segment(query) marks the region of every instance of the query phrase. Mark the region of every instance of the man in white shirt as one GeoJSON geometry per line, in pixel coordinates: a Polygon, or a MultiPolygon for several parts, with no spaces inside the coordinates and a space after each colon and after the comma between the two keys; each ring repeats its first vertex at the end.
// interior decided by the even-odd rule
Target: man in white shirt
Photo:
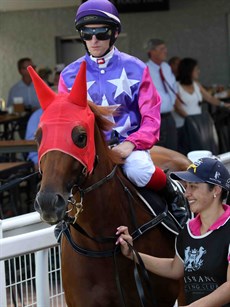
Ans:
{"type": "Polygon", "coordinates": [[[164,41],[160,39],[149,39],[147,46],[147,50],[149,59],[146,64],[148,65],[153,82],[158,92],[161,97],[161,116],[160,141],[156,144],[173,150],[177,150],[177,132],[175,122],[172,113],[176,99],[177,87],[175,76],[172,72],[171,67],[166,63],[167,53],[167,48],[164,41]]]}

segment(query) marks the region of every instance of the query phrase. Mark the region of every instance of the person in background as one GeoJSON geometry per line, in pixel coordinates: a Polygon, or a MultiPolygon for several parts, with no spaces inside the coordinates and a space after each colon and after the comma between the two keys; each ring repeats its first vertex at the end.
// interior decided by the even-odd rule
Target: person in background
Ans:
{"type": "MultiPolygon", "coordinates": [[[[153,273],[165,277],[175,279],[179,279],[184,276],[184,281],[186,306],[193,307],[205,307],[230,306],[230,206],[223,202],[230,190],[230,175],[224,164],[216,159],[208,158],[203,158],[190,165],[187,171],[177,172],[171,173],[171,178],[183,181],[186,189],[185,194],[188,200],[190,206],[190,210],[197,216],[194,219],[190,220],[176,239],[176,254],[174,258],[159,258],[141,253],[139,253],[147,269],[153,273]]],[[[133,254],[127,243],[133,245],[132,238],[129,234],[128,228],[124,226],[119,226],[116,234],[118,237],[116,244],[120,244],[122,252],[125,256],[133,260],[133,254]]]]}
{"type": "Polygon", "coordinates": [[[168,61],[169,66],[170,65],[172,71],[175,76],[176,80],[177,79],[178,71],[178,66],[181,60],[178,56],[173,56],[175,57],[171,57],[168,61]]]}
{"type": "MultiPolygon", "coordinates": [[[[38,125],[40,121],[40,118],[43,112],[44,111],[40,108],[34,112],[33,113],[29,119],[28,123],[27,123],[25,139],[28,140],[34,140],[36,131],[37,131],[38,125]]],[[[35,168],[35,170],[38,170],[38,153],[36,152],[30,152],[27,157],[27,159],[33,161],[35,168]]],[[[60,75],[61,71],[56,71],[54,75],[53,87],[52,85],[51,87],[55,92],[57,92],[57,89],[60,75]]]]}
{"type": "Polygon", "coordinates": [[[114,128],[105,135],[108,143],[115,134],[120,143],[113,147],[113,148],[124,162],[123,169],[126,176],[136,185],[140,187],[146,186],[149,188],[162,193],[170,204],[174,203],[180,206],[184,205],[184,198],[182,193],[174,191],[170,180],[160,168],[155,166],[152,161],[149,150],[158,140],[159,136],[160,120],[160,98],[153,84],[150,76],[148,67],[141,61],[134,57],[119,51],[114,45],[117,38],[121,30],[121,24],[118,12],[115,6],[109,0],[88,0],[79,6],[76,16],[75,24],[81,39],[86,49],[86,55],[75,61],[66,67],[62,72],[59,81],[59,92],[67,92],[71,89],[82,62],[86,61],[88,93],[88,99],[100,106],[111,106],[116,112],[111,119],[114,124],[114,128]]]}
{"type": "Polygon", "coordinates": [[[58,92],[58,88],[59,80],[61,72],[62,71],[56,71],[54,75],[53,85],[50,87],[57,93],[58,92]]]}
{"type": "Polygon", "coordinates": [[[175,119],[178,132],[178,146],[179,150],[185,154],[187,153],[185,148],[186,140],[186,136],[184,130],[184,126],[185,118],[190,115],[196,115],[202,113],[202,101],[208,102],[209,104],[220,107],[225,107],[230,109],[230,103],[225,103],[214,97],[199,83],[199,79],[200,71],[197,60],[190,58],[185,58],[180,61],[178,68],[178,94],[182,101],[181,102],[178,98],[175,105],[174,119],[175,119]]]}
{"type": "Polygon", "coordinates": [[[173,150],[177,150],[177,132],[175,122],[172,113],[176,99],[177,86],[175,77],[168,63],[166,63],[167,53],[167,48],[163,40],[154,38],[149,40],[147,44],[147,50],[149,59],[146,64],[149,68],[151,77],[156,88],[161,98],[161,116],[160,137],[159,142],[156,144],[173,150]]]}
{"type": "Polygon", "coordinates": [[[18,60],[17,67],[18,65],[18,71],[21,76],[21,80],[14,85],[12,87],[9,92],[7,106],[8,107],[12,106],[14,102],[14,98],[21,98],[23,102],[25,109],[31,110],[35,110],[40,107],[38,99],[33,85],[32,80],[27,70],[27,67],[31,65],[31,66],[35,68],[35,64],[34,66],[32,59],[25,57],[27,58],[22,58],[18,60]]]}
{"type": "MultiPolygon", "coordinates": [[[[36,131],[37,131],[38,125],[40,121],[40,118],[43,112],[44,111],[40,108],[33,112],[28,121],[26,129],[25,139],[28,140],[34,140],[36,131]]],[[[36,170],[38,170],[38,153],[36,152],[29,152],[28,157],[27,155],[27,160],[33,161],[35,169],[36,170]]]]}
{"type": "Polygon", "coordinates": [[[50,77],[52,74],[52,70],[48,67],[44,67],[46,68],[41,68],[38,70],[38,74],[50,87],[53,86],[53,82],[50,81],[50,77]]]}

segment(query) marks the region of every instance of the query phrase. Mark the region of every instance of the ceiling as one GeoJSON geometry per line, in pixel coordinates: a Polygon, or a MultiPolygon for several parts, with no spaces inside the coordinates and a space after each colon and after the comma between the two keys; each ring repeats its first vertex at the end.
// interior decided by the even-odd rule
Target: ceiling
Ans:
{"type": "Polygon", "coordinates": [[[0,0],[0,12],[16,11],[21,10],[41,9],[52,8],[68,7],[77,6],[81,4],[81,0],[0,0]]]}

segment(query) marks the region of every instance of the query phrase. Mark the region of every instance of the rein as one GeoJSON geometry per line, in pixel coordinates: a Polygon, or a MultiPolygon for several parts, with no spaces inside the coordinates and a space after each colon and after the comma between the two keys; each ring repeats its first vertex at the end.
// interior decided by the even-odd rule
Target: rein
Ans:
{"type": "MultiPolygon", "coordinates": [[[[126,306],[124,294],[121,285],[118,270],[118,266],[116,256],[120,251],[120,246],[116,246],[113,250],[99,251],[88,250],[83,248],[74,242],[71,236],[69,225],[86,237],[98,243],[115,243],[117,239],[117,236],[101,237],[91,237],[76,221],[79,214],[83,209],[83,199],[84,195],[98,188],[108,181],[112,179],[116,173],[117,167],[116,164],[112,171],[105,177],[94,184],[84,189],[77,186],[80,193],[81,200],[78,204],[73,196],[72,191],[75,186],[73,186],[68,202],[75,206],[76,206],[77,212],[74,217],[67,217],[55,227],[55,236],[60,244],[61,236],[63,233],[67,240],[75,252],[85,256],[96,258],[107,257],[113,257],[116,270],[116,283],[123,306],[126,306]]],[[[156,307],[157,305],[153,296],[148,275],[143,262],[140,256],[130,244],[128,244],[135,258],[134,276],[140,300],[143,307],[147,306],[143,287],[139,271],[141,272],[142,276],[146,283],[150,299],[151,297],[152,306],[156,307]],[[136,266],[138,262],[139,267],[136,266]]],[[[133,222],[135,225],[135,230],[132,234],[133,240],[137,239],[147,231],[161,223],[167,215],[168,210],[167,205],[165,210],[157,216],[152,219],[138,228],[132,204],[134,198],[129,189],[125,185],[119,176],[117,176],[121,185],[128,196],[129,204],[131,210],[133,222]]]]}
{"type": "Polygon", "coordinates": [[[40,172],[36,171],[38,172],[35,172],[26,176],[18,178],[12,179],[11,181],[4,184],[0,186],[0,193],[4,191],[6,191],[17,185],[26,180],[38,174],[40,172]]]}
{"type": "MultiPolygon", "coordinates": [[[[86,194],[98,188],[114,177],[115,174],[117,169],[117,165],[115,165],[112,171],[106,176],[97,182],[90,186],[85,189],[82,189],[78,186],[77,186],[80,193],[82,197],[86,194]]],[[[76,186],[75,184],[72,189],[76,186]]]]}

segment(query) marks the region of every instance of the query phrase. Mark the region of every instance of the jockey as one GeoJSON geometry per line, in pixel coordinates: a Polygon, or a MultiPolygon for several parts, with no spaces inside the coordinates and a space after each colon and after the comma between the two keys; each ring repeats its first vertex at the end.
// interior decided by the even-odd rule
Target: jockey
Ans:
{"type": "MultiPolygon", "coordinates": [[[[70,91],[82,61],[86,61],[87,71],[87,79],[88,99],[101,106],[109,106],[116,110],[113,117],[109,118],[114,124],[112,131],[105,133],[108,142],[115,134],[119,140],[119,144],[113,148],[125,162],[123,166],[123,171],[130,181],[139,187],[146,187],[159,192],[164,196],[168,204],[173,204],[180,208],[184,205],[185,200],[182,193],[174,191],[170,180],[160,168],[155,166],[152,162],[149,149],[159,140],[160,116],[160,109],[161,99],[152,81],[148,68],[143,62],[136,58],[120,51],[113,45],[118,37],[121,30],[121,24],[118,12],[115,6],[109,0],[89,0],[80,5],[77,11],[75,22],[75,26],[86,49],[87,53],[66,67],[62,72],[59,81],[58,92],[68,92],[70,91]]],[[[184,217],[184,210],[179,210],[182,214],[182,219],[187,219],[186,213],[184,217]]]]}

